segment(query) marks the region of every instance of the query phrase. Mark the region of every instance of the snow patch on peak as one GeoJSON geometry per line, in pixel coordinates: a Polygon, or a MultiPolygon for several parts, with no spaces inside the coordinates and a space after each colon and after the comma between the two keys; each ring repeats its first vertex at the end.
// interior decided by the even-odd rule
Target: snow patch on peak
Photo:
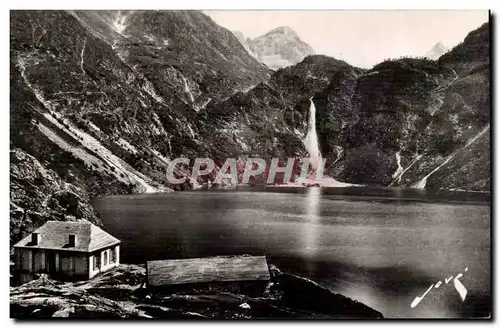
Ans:
{"type": "Polygon", "coordinates": [[[436,43],[424,56],[425,57],[432,60],[436,60],[444,54],[447,53],[450,49],[446,47],[440,42],[436,43]]]}
{"type": "Polygon", "coordinates": [[[127,25],[125,24],[127,17],[126,15],[120,16],[120,13],[119,13],[113,22],[111,26],[117,33],[122,34],[125,29],[126,29],[127,25]]]}
{"type": "Polygon", "coordinates": [[[285,59],[280,55],[278,54],[274,54],[276,55],[263,56],[260,58],[263,63],[271,69],[276,70],[280,68],[285,67],[291,66],[294,64],[293,63],[285,59]]]}

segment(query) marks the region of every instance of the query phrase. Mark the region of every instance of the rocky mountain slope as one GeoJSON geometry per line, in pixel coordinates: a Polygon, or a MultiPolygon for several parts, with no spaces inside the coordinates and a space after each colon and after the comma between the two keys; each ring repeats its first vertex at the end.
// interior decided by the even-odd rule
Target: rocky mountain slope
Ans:
{"type": "MultiPolygon", "coordinates": [[[[213,176],[172,186],[166,179],[166,169],[171,158],[211,157],[219,169],[227,157],[237,157],[239,170],[248,156],[270,158],[308,157],[303,141],[306,133],[311,96],[316,108],[316,125],[321,153],[327,160],[327,174],[340,181],[358,184],[443,189],[489,190],[489,130],[490,107],[489,25],[485,25],[470,33],[463,42],[437,60],[403,58],[385,61],[368,71],[323,55],[310,55],[295,65],[272,72],[252,56],[231,32],[215,24],[208,16],[196,11],[77,11],[12,11],[10,36],[11,148],[11,242],[15,242],[50,217],[69,220],[84,218],[98,223],[99,219],[89,204],[90,197],[108,194],[167,191],[197,188],[213,176]]],[[[189,165],[174,172],[178,176],[187,175],[189,165]]]]}
{"type": "MultiPolygon", "coordinates": [[[[238,90],[248,88],[268,78],[270,71],[246,52],[231,32],[217,25],[208,16],[196,11],[140,12],[96,11],[73,12],[57,11],[12,11],[11,16],[10,41],[11,77],[11,233],[14,240],[42,223],[52,210],[69,207],[68,211],[59,211],[61,219],[89,218],[98,221],[87,200],[89,196],[119,193],[166,191],[184,186],[169,186],[165,173],[170,158],[182,156],[196,157],[210,154],[199,133],[206,130],[204,117],[199,113],[209,104],[226,98],[238,90]],[[60,197],[61,192],[75,197],[60,197]]],[[[197,182],[189,182],[191,188],[197,182]]]]}
{"type": "Polygon", "coordinates": [[[291,27],[283,26],[272,30],[265,34],[256,38],[247,38],[239,31],[233,32],[244,47],[255,57],[272,69],[275,70],[293,65],[300,62],[309,55],[315,54],[312,47],[300,39],[297,33],[291,27]]]}

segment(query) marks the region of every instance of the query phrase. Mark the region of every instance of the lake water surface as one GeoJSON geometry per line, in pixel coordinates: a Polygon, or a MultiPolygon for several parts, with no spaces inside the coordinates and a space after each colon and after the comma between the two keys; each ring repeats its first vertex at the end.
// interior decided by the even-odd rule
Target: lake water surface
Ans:
{"type": "Polygon", "coordinates": [[[201,191],[101,197],[93,202],[104,222],[104,229],[122,241],[121,261],[125,263],[144,263],[149,260],[240,254],[266,255],[269,263],[275,264],[282,270],[310,278],[334,291],[362,302],[381,312],[387,318],[438,318],[487,316],[491,309],[490,282],[490,216],[489,195],[462,193],[431,193],[423,191],[395,189],[339,188],[245,188],[238,190],[201,191]],[[460,273],[464,274],[460,281],[468,291],[463,302],[452,281],[445,283],[445,279],[460,273]],[[440,281],[442,285],[431,290],[415,308],[409,307],[413,300],[440,281]]]}

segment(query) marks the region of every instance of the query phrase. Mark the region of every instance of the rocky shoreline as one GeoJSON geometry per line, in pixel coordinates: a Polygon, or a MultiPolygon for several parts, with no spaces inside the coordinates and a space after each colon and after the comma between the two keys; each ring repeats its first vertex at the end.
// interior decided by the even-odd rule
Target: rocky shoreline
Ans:
{"type": "Polygon", "coordinates": [[[236,284],[230,290],[220,289],[214,285],[191,289],[179,290],[174,293],[150,289],[145,286],[146,276],[144,266],[123,264],[118,267],[102,274],[89,281],[71,282],[61,282],[50,279],[47,275],[41,275],[38,279],[19,286],[10,288],[10,317],[17,319],[46,318],[103,318],[116,319],[125,318],[148,319],[277,319],[298,318],[321,319],[333,318],[356,319],[364,318],[375,319],[384,318],[381,313],[361,303],[344,296],[332,292],[309,279],[283,272],[271,265],[271,279],[264,293],[259,296],[243,294],[236,284]]]}

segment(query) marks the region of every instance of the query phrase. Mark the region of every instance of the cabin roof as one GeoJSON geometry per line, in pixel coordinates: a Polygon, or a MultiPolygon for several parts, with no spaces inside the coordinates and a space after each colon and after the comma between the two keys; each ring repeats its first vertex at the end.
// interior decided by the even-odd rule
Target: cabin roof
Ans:
{"type": "Polygon", "coordinates": [[[147,278],[149,286],[159,286],[213,282],[246,281],[270,280],[269,270],[265,256],[219,256],[218,257],[198,258],[169,260],[147,261],[147,278]]]}
{"type": "Polygon", "coordinates": [[[120,241],[100,228],[88,221],[47,221],[44,225],[37,229],[33,233],[39,233],[39,241],[37,245],[32,245],[32,234],[30,234],[14,245],[14,247],[48,249],[71,251],[91,252],[120,243],[120,241]],[[69,247],[69,235],[75,235],[75,247],[69,247]]]}

